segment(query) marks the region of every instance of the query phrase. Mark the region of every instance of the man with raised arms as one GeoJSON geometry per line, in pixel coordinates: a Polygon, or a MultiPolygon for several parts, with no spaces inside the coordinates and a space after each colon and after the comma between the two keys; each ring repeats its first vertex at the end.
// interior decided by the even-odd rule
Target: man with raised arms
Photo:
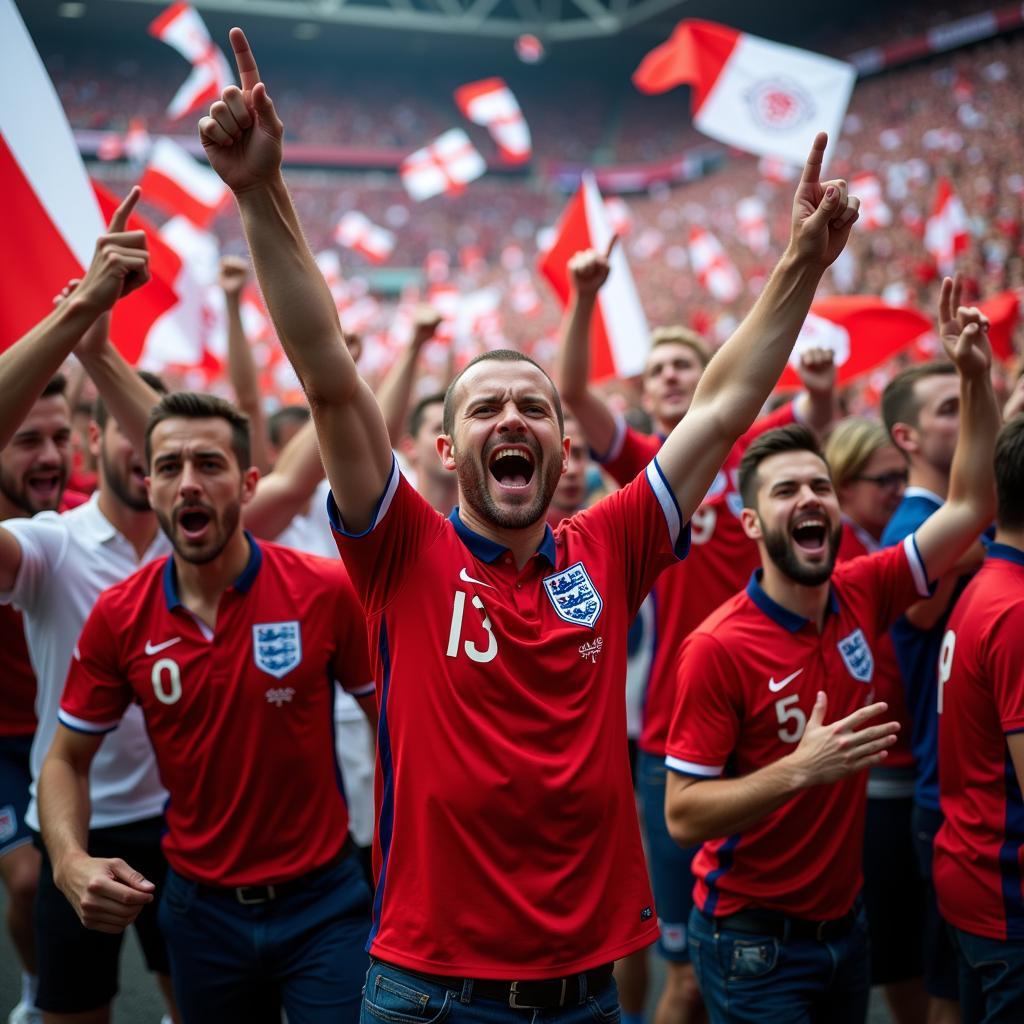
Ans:
{"type": "Polygon", "coordinates": [[[431,1019],[445,1012],[471,1021],[546,1011],[545,1019],[577,1022],[614,1019],[618,1013],[610,962],[654,941],[657,929],[644,865],[626,756],[624,685],[628,626],[658,573],[687,552],[689,520],[735,440],[750,426],[785,364],[822,274],[845,245],[859,205],[842,182],[819,182],[825,135],[816,138],[794,201],[791,243],[751,314],[708,366],[688,414],[641,476],[622,490],[551,531],[543,518],[568,456],[558,393],[540,367],[515,351],[489,352],[472,363],[449,385],[438,452],[444,466],[458,476],[460,505],[447,519],[429,506],[399,474],[379,408],[347,352],[333,301],[306,244],[280,170],[282,128],[243,32],[230,32],[243,88],[229,87],[199,127],[211,164],[236,195],[262,289],[280,338],[309,397],[333,494],[329,507],[339,546],[367,615],[381,712],[378,740],[379,824],[374,856],[378,874],[362,1020],[431,1019]]]}

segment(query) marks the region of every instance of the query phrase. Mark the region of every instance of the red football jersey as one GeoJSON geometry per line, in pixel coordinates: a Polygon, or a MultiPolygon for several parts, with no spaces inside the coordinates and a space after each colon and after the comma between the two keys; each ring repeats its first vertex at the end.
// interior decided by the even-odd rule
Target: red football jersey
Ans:
{"type": "Polygon", "coordinates": [[[483,978],[544,978],[579,972],[623,956],[654,941],[658,929],[643,858],[627,755],[624,689],[628,628],[660,570],[685,554],[688,530],[655,461],[635,482],[546,532],[542,545],[519,572],[509,551],[464,526],[456,509],[448,519],[433,510],[394,467],[371,528],[357,536],[344,535],[333,501],[328,503],[339,548],[367,614],[381,711],[378,750],[379,826],[374,851],[378,877],[369,952],[399,966],[437,974],[483,978]]]}
{"type": "Polygon", "coordinates": [[[171,867],[186,878],[218,886],[273,884],[296,878],[328,862],[342,848],[349,826],[335,757],[333,715],[334,679],[355,694],[372,692],[364,618],[342,564],[270,544],[257,544],[250,536],[251,554],[247,568],[220,600],[215,631],[210,631],[178,599],[173,559],[159,559],[102,593],[80,636],[58,717],[68,727],[96,734],[112,730],[131,701],[141,704],[162,780],[170,795],[163,848],[171,867]]]}
{"type": "MultiPolygon", "coordinates": [[[[664,755],[675,698],[677,653],[681,643],[705,618],[744,586],[759,563],[756,544],[745,536],[739,516],[742,506],[737,487],[738,467],[748,445],[763,432],[794,422],[793,402],[789,402],[756,422],[734,445],[707,496],[691,519],[691,552],[685,561],[663,573],[652,592],[655,612],[654,647],[644,699],[642,729],[638,742],[640,749],[660,757],[664,755]]],[[[659,436],[642,434],[622,422],[621,432],[603,466],[622,486],[639,475],[664,443],[659,436]]]]}
{"type": "Polygon", "coordinates": [[[21,613],[9,605],[0,605],[0,702],[0,737],[33,736],[36,726],[35,706],[36,690],[36,678],[32,668],[26,643],[21,613]]]}
{"type": "Polygon", "coordinates": [[[1024,940],[1024,802],[1005,736],[1024,730],[1024,551],[1004,544],[991,544],[983,566],[964,591],[950,617],[940,651],[938,677],[940,803],[945,820],[935,840],[933,872],[940,910],[945,920],[965,931],[998,940],[1024,940]]]}
{"type": "MultiPolygon", "coordinates": [[[[913,536],[904,544],[838,565],[833,572],[829,609],[820,635],[814,624],[777,604],[762,590],[756,573],[747,587],[708,618],[685,642],[680,657],[677,699],[665,762],[671,770],[703,779],[747,775],[786,756],[798,744],[819,690],[828,693],[827,722],[835,721],[876,700],[874,680],[879,637],[905,608],[930,592],[913,536]]],[[[802,791],[741,833],[705,842],[693,860],[695,903],[709,915],[723,916],[752,905],[811,919],[833,919],[848,912],[861,888],[861,866],[867,774],[863,772],[835,783],[802,791]]]]}

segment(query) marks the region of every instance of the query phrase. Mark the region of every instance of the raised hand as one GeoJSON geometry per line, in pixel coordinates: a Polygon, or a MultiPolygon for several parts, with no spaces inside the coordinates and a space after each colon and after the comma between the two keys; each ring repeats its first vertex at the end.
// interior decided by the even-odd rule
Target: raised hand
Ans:
{"type": "Polygon", "coordinates": [[[239,297],[249,277],[249,268],[248,261],[240,257],[228,255],[221,258],[219,266],[219,285],[228,297],[239,297]]]}
{"type": "Polygon", "coordinates": [[[118,300],[149,281],[148,261],[149,256],[145,233],[141,230],[125,231],[127,222],[141,194],[137,186],[132,189],[113,214],[106,233],[98,239],[92,261],[84,277],[73,289],[76,304],[99,315],[110,310],[118,300]]]}
{"type": "MultiPolygon", "coordinates": [[[[110,317],[109,312],[100,315],[85,332],[75,347],[75,354],[81,358],[90,354],[98,352],[106,345],[109,333],[110,317]]],[[[55,306],[60,306],[75,292],[81,283],[80,279],[75,278],[71,280],[53,300],[55,306]]]]}
{"type": "Polygon", "coordinates": [[[836,382],[836,369],[833,349],[825,347],[810,347],[801,351],[797,372],[806,390],[812,393],[832,392],[836,382]]]}
{"type": "Polygon", "coordinates": [[[424,303],[416,307],[413,317],[413,346],[421,346],[431,339],[442,322],[442,316],[438,310],[432,306],[424,303]]]}
{"type": "Polygon", "coordinates": [[[231,28],[229,35],[241,83],[241,89],[232,85],[224,90],[220,100],[212,104],[209,115],[199,121],[199,134],[210,164],[226,184],[236,193],[260,186],[277,175],[281,166],[283,126],[262,81],[251,49],[243,31],[238,28],[231,28]]]}
{"type": "Polygon", "coordinates": [[[978,308],[961,306],[962,280],[959,274],[954,279],[944,278],[940,291],[938,317],[938,327],[941,342],[946,353],[962,377],[978,376],[990,370],[992,357],[988,336],[989,320],[978,308]]]}
{"type": "Polygon", "coordinates": [[[859,214],[859,198],[848,195],[846,182],[841,178],[820,182],[822,162],[827,143],[827,133],[819,132],[815,138],[794,197],[790,247],[798,254],[813,261],[822,268],[829,266],[843,250],[849,237],[850,231],[859,214]]]}
{"type": "Polygon", "coordinates": [[[568,267],[573,290],[580,296],[595,296],[609,276],[611,254],[618,239],[618,235],[613,235],[604,254],[592,249],[577,252],[569,261],[568,267]]]}

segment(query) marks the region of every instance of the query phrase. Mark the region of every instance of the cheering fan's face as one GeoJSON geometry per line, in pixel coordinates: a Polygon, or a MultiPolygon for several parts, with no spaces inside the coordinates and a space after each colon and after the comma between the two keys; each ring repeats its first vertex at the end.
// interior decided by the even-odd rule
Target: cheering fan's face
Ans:
{"type": "Polygon", "coordinates": [[[958,376],[941,374],[923,378],[914,383],[914,393],[920,403],[917,425],[912,436],[919,458],[941,472],[949,474],[959,431],[960,417],[960,385],[958,376]]]}
{"type": "Polygon", "coordinates": [[[233,449],[230,423],[218,417],[198,418],[172,418],[157,423],[150,437],[151,459],[150,476],[147,480],[150,500],[162,528],[180,557],[193,564],[204,564],[218,557],[241,526],[241,507],[251,499],[259,473],[253,468],[241,469],[233,449]]]}
{"type": "Polygon", "coordinates": [[[562,474],[566,471],[569,442],[563,438],[557,416],[552,383],[541,370],[528,362],[486,360],[466,370],[456,389],[453,436],[439,438],[437,442],[443,465],[458,474],[461,502],[470,507],[483,521],[505,530],[531,526],[544,516],[562,474]]]}
{"type": "Polygon", "coordinates": [[[692,348],[680,343],[666,341],[652,349],[643,375],[643,404],[646,412],[654,419],[659,430],[667,433],[678,423],[689,409],[697,385],[703,372],[702,363],[692,348]]]}
{"type": "Polygon", "coordinates": [[[795,582],[810,586],[818,585],[829,580],[835,561],[841,536],[840,510],[827,465],[820,457],[809,451],[791,451],[768,456],[758,466],[757,508],[743,510],[743,523],[747,535],[763,544],[762,561],[766,555],[783,574],[795,582]]]}
{"type": "Polygon", "coordinates": [[[588,445],[578,422],[572,416],[564,416],[564,432],[571,445],[569,451],[566,470],[559,480],[552,499],[552,507],[564,515],[571,515],[580,509],[586,496],[586,482],[587,470],[590,460],[588,445]]]}
{"type": "Polygon", "coordinates": [[[437,439],[443,432],[443,401],[432,402],[424,408],[422,419],[416,435],[410,438],[405,450],[410,462],[419,474],[441,478],[447,478],[447,472],[438,461],[437,448],[437,439]]]}
{"type": "Polygon", "coordinates": [[[39,512],[58,509],[67,481],[71,455],[71,424],[67,400],[61,393],[39,398],[6,447],[0,450],[0,492],[19,513],[31,516],[39,512]]]}

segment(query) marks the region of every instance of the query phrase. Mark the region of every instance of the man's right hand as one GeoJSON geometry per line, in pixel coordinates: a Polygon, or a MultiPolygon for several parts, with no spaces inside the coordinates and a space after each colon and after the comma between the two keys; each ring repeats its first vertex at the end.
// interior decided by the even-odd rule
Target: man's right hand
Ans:
{"type": "Polygon", "coordinates": [[[592,297],[596,295],[607,279],[610,272],[610,259],[612,251],[618,239],[614,234],[605,252],[600,253],[592,249],[577,252],[569,261],[568,266],[572,288],[578,296],[592,297]]]}
{"type": "Polygon", "coordinates": [[[241,257],[228,255],[221,258],[219,266],[219,285],[227,297],[237,299],[246,285],[249,275],[249,262],[241,257]]]}
{"type": "Polygon", "coordinates": [[[887,749],[895,743],[900,726],[898,722],[892,721],[877,725],[867,725],[870,721],[888,710],[887,703],[879,702],[858,709],[846,717],[828,725],[823,725],[827,707],[827,695],[819,690],[800,742],[788,759],[800,776],[801,788],[834,782],[846,776],[881,762],[885,759],[887,749]]]}
{"type": "Polygon", "coordinates": [[[275,178],[281,170],[283,126],[262,81],[251,49],[243,31],[233,27],[229,34],[242,87],[230,86],[224,90],[220,100],[212,104],[209,115],[199,121],[199,134],[210,164],[226,184],[236,193],[256,188],[275,178]]]}
{"type": "Polygon", "coordinates": [[[119,934],[136,919],[143,907],[153,901],[155,885],[121,859],[92,858],[83,852],[66,858],[65,862],[54,870],[54,881],[66,896],[85,927],[110,934],[119,934]]]}

